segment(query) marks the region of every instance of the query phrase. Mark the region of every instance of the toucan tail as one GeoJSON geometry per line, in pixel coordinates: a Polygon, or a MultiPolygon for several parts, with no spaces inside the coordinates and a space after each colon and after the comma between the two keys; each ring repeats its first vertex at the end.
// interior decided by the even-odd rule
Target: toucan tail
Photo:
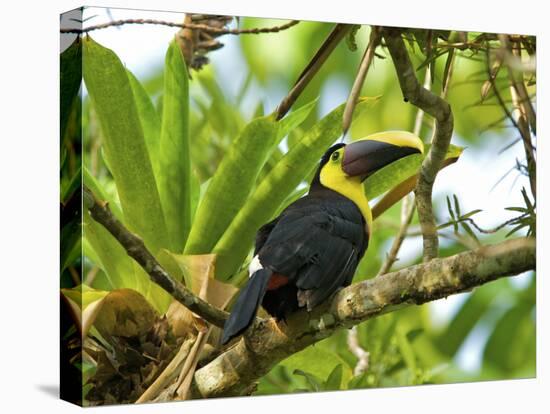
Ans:
{"type": "Polygon", "coordinates": [[[250,325],[256,314],[267,288],[269,280],[273,271],[266,269],[259,269],[251,276],[246,285],[242,288],[229,316],[225,323],[221,343],[225,344],[233,338],[241,334],[250,325]]]}

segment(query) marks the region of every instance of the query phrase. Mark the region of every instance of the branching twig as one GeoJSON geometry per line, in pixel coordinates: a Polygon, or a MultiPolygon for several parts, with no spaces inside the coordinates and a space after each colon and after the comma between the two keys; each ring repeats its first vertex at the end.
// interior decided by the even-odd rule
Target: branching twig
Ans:
{"type": "Polygon", "coordinates": [[[189,23],[185,24],[152,19],[124,19],[96,25],[85,28],[64,28],[60,29],[60,33],[72,33],[81,34],[110,27],[120,26],[128,24],[144,24],[159,25],[184,29],[200,30],[208,33],[237,35],[246,34],[251,34],[274,33],[282,31],[292,27],[299,23],[299,21],[294,20],[282,25],[272,27],[243,29],[234,29],[214,27],[208,25],[189,23]]]}
{"type": "Polygon", "coordinates": [[[111,212],[107,204],[97,200],[93,193],[85,186],[83,190],[84,205],[89,210],[91,217],[106,228],[109,232],[122,246],[126,251],[145,271],[153,282],[157,284],[170,294],[172,297],[190,310],[214,325],[222,328],[228,316],[226,312],[214,307],[194,294],[182,284],[170,276],[162,267],[154,257],[148,250],[141,238],[130,232],[111,212]]]}
{"type": "Polygon", "coordinates": [[[453,116],[450,106],[445,100],[422,87],[417,79],[404,43],[398,29],[384,28],[383,35],[394,64],[404,98],[434,117],[436,121],[436,125],[431,147],[422,165],[415,193],[419,219],[423,234],[424,256],[425,262],[438,256],[438,241],[431,199],[434,181],[445,157],[451,139],[453,128],[453,116]]]}
{"type": "Polygon", "coordinates": [[[434,260],[352,285],[339,291],[333,299],[310,312],[301,311],[288,318],[286,322],[277,324],[272,320],[257,320],[241,339],[237,340],[230,348],[195,373],[194,397],[222,397],[245,394],[250,391],[256,381],[272,369],[275,364],[310,345],[327,337],[340,327],[348,328],[373,317],[400,309],[407,305],[420,304],[472,289],[490,281],[535,269],[536,257],[535,241],[531,238],[518,238],[445,258],[434,260]]]}

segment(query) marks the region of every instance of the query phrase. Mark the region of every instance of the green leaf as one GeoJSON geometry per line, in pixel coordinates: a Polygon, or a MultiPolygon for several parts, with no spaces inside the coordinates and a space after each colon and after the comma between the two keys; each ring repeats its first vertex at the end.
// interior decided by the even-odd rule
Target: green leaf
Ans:
{"type": "Polygon", "coordinates": [[[329,378],[337,366],[341,366],[341,375],[340,382],[347,383],[353,375],[352,371],[348,364],[337,354],[328,350],[323,347],[323,342],[308,347],[282,361],[280,365],[292,370],[296,369],[308,373],[316,378],[329,378]]]}
{"type": "Polygon", "coordinates": [[[343,368],[342,364],[338,364],[329,375],[326,381],[323,386],[323,390],[329,391],[334,390],[339,390],[341,387],[343,368]]]}
{"type": "Polygon", "coordinates": [[[189,149],[189,99],[188,72],[179,46],[174,39],[170,44],[165,59],[163,104],[162,125],[160,138],[159,163],[159,174],[158,179],[160,196],[167,228],[171,242],[171,251],[182,252],[190,230],[192,212],[191,199],[192,187],[191,167],[189,149]]]}
{"type": "Polygon", "coordinates": [[[417,329],[413,329],[407,332],[406,336],[407,340],[411,343],[415,341],[424,331],[424,329],[422,328],[415,328],[417,329]]]}
{"type": "Polygon", "coordinates": [[[482,211],[481,209],[475,209],[461,216],[462,221],[463,220],[469,218],[482,211]]]}
{"type": "Polygon", "coordinates": [[[279,140],[283,138],[300,125],[305,121],[318,102],[318,97],[316,99],[294,111],[293,111],[279,121],[279,130],[278,134],[279,140]]]}
{"type": "Polygon", "coordinates": [[[87,36],[82,40],[83,44],[84,67],[83,74],[90,98],[100,122],[104,140],[103,144],[111,172],[114,178],[127,226],[142,237],[150,250],[154,253],[168,245],[168,236],[154,175],[133,94],[126,71],[119,59],[112,51],[101,46],[87,36]]]}
{"type": "MultiPolygon", "coordinates": [[[[343,105],[335,109],[316,124],[303,136],[300,142],[296,144],[266,176],[256,188],[237,214],[232,216],[232,220],[228,228],[215,246],[214,251],[218,256],[216,276],[222,280],[226,280],[239,269],[251,247],[257,230],[264,224],[271,220],[279,207],[305,177],[316,167],[320,158],[327,149],[341,134],[341,119],[344,109],[343,105]]],[[[369,105],[373,100],[364,98],[358,107],[369,105]]]]}
{"type": "Polygon", "coordinates": [[[458,199],[456,195],[457,194],[453,194],[454,204],[456,213],[459,218],[461,215],[460,211],[460,207],[458,199]]]}
{"type": "Polygon", "coordinates": [[[369,373],[366,372],[362,374],[354,377],[348,382],[347,389],[361,389],[365,388],[369,386],[369,373]]]}
{"type": "Polygon", "coordinates": [[[212,179],[198,208],[185,250],[185,254],[202,254],[211,252],[217,242],[247,200],[259,173],[276,144],[278,127],[272,116],[257,118],[247,125],[238,138],[234,140],[231,146],[225,155],[212,179]]]}
{"type": "Polygon", "coordinates": [[[473,230],[471,228],[466,222],[462,221],[460,224],[465,231],[474,241],[479,242],[478,238],[475,234],[473,230]]]}
{"type": "Polygon", "coordinates": [[[455,355],[474,327],[488,310],[490,309],[492,300],[499,295],[505,294],[505,281],[498,281],[487,285],[480,289],[474,291],[461,306],[448,325],[437,339],[436,344],[442,353],[450,357],[455,355]]]}
{"type": "Polygon", "coordinates": [[[398,328],[396,337],[400,352],[408,368],[413,375],[416,375],[416,370],[417,366],[415,353],[406,335],[398,328]]]}
{"type": "MultiPolygon", "coordinates": [[[[377,171],[367,178],[364,183],[365,193],[368,199],[371,200],[381,195],[387,191],[393,188],[402,182],[418,173],[425,155],[421,154],[414,154],[398,160],[377,171]]],[[[461,155],[463,148],[451,144],[444,159],[449,160],[456,159],[461,155]]],[[[427,154],[429,149],[429,145],[425,145],[425,154],[427,154]]]]}
{"type": "Polygon", "coordinates": [[[78,169],[69,181],[65,181],[61,187],[61,201],[64,205],[75,191],[80,188],[81,184],[81,180],[82,172],[79,166],[78,169]]]}
{"type": "Polygon", "coordinates": [[[535,354],[535,346],[529,347],[528,342],[528,337],[534,337],[534,322],[531,318],[531,314],[533,309],[533,305],[529,303],[523,303],[518,306],[513,307],[503,314],[497,322],[486,344],[483,354],[483,360],[484,364],[491,364],[503,371],[508,373],[512,373],[516,370],[520,369],[524,366],[531,355],[535,354]]]}
{"type": "Polygon", "coordinates": [[[96,264],[104,270],[111,285],[115,288],[120,288],[124,287],[136,289],[142,292],[145,290],[142,283],[134,277],[134,271],[131,259],[126,252],[118,242],[103,226],[92,219],[88,211],[83,211],[83,233],[85,238],[93,250],[100,262],[96,264]]]}
{"type": "Polygon", "coordinates": [[[150,281],[148,274],[135,262],[130,257],[120,244],[103,226],[92,219],[88,211],[83,212],[83,225],[84,244],[87,252],[91,246],[93,253],[90,258],[94,260],[95,264],[103,269],[109,283],[114,289],[129,288],[135,290],[143,295],[148,301],[161,314],[165,312],[173,298],[157,285],[150,281]]]}
{"type": "Polygon", "coordinates": [[[133,94],[144,135],[145,141],[155,176],[158,181],[160,134],[161,125],[159,115],[150,97],[144,88],[134,75],[127,69],[128,78],[133,94]]]}
{"type": "Polygon", "coordinates": [[[60,56],[60,135],[63,140],[73,104],[78,94],[82,78],[82,44],[81,39],[77,37],[71,46],[64,51],[60,56]]]}
{"type": "Polygon", "coordinates": [[[310,388],[309,389],[316,392],[322,390],[321,380],[315,376],[307,372],[303,371],[299,369],[295,369],[292,374],[303,376],[306,380],[310,388]]]}

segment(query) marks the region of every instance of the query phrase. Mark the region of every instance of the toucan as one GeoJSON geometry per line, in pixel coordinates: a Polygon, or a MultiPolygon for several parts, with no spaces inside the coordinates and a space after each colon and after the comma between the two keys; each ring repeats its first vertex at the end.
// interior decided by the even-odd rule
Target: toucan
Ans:
{"type": "Polygon", "coordinates": [[[362,183],[367,177],[383,167],[411,154],[423,153],[423,144],[420,138],[411,133],[403,131],[387,131],[368,136],[349,144],[339,143],[330,147],[322,157],[310,185],[308,194],[289,205],[280,215],[259,229],[256,236],[254,253],[249,268],[249,279],[239,293],[224,327],[221,343],[225,344],[245,331],[252,322],[260,305],[277,320],[285,320],[287,316],[301,308],[305,308],[310,311],[342,288],[350,284],[356,269],[367,248],[372,227],[372,215],[362,183]]]}

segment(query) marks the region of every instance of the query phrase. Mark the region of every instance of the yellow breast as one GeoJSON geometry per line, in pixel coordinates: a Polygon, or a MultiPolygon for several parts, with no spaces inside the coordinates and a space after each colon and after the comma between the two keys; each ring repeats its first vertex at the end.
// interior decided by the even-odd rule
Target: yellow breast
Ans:
{"type": "Polygon", "coordinates": [[[327,166],[321,170],[320,177],[320,181],[322,185],[335,191],[349,199],[355,203],[361,212],[365,220],[367,228],[367,232],[370,233],[372,226],[372,213],[367,199],[364,192],[362,184],[359,177],[348,177],[342,173],[340,168],[331,168],[331,166],[327,166]]]}

